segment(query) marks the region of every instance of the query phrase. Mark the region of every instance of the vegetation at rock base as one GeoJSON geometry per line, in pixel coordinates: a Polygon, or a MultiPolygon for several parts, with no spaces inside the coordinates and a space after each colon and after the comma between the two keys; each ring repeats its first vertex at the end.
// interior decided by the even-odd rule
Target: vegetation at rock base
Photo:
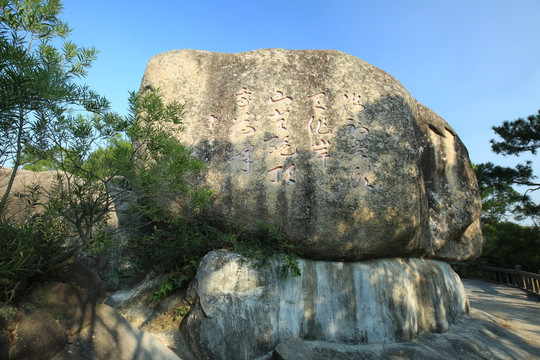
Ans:
{"type": "MultiPolygon", "coordinates": [[[[538,226],[538,217],[540,213],[540,205],[531,198],[531,194],[540,189],[540,184],[533,173],[532,162],[528,161],[518,165],[514,168],[501,166],[488,162],[475,166],[480,191],[483,203],[482,220],[485,243],[481,262],[488,265],[511,268],[515,265],[521,265],[523,270],[535,272],[540,270],[540,230],[538,226]],[[529,219],[534,224],[527,226],[517,222],[529,219]],[[520,192],[520,188],[526,187],[526,191],[520,192]]],[[[525,153],[536,155],[536,151],[540,148],[540,111],[535,115],[530,115],[526,119],[520,118],[513,121],[504,121],[502,125],[493,127],[494,132],[502,139],[491,141],[493,151],[498,154],[518,156],[525,153]]]]}
{"type": "Polygon", "coordinates": [[[157,267],[161,271],[168,273],[168,277],[158,286],[151,296],[151,300],[156,302],[165,298],[174,291],[186,285],[195,274],[201,260],[209,252],[216,249],[228,249],[241,254],[253,262],[254,266],[263,267],[269,265],[269,261],[273,256],[278,256],[282,265],[281,273],[284,280],[290,275],[299,276],[298,258],[294,253],[292,247],[282,235],[276,227],[259,222],[247,227],[242,227],[235,224],[228,223],[204,213],[189,218],[176,216],[170,218],[161,216],[152,219],[153,229],[145,235],[134,237],[131,245],[135,255],[133,259],[137,267],[144,272],[157,267]]]}

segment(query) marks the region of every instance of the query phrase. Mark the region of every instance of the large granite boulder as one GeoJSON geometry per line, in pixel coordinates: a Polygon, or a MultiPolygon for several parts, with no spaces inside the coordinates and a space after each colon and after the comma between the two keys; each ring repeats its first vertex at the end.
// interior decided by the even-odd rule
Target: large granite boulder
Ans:
{"type": "Polygon", "coordinates": [[[447,260],[463,260],[479,255],[482,243],[479,222],[481,204],[476,181],[465,147],[451,127],[439,116],[416,101],[399,82],[383,71],[357,58],[338,51],[296,51],[277,49],[265,49],[245,53],[228,54],[189,50],[170,51],[156,56],[149,61],[142,83],[142,89],[160,89],[165,100],[176,100],[185,104],[186,113],[181,141],[209,165],[201,181],[216,193],[214,209],[221,216],[241,224],[249,224],[259,220],[279,227],[301,256],[314,259],[349,260],[401,256],[413,256],[447,260]]]}
{"type": "Polygon", "coordinates": [[[354,262],[334,262],[311,260],[300,260],[301,277],[282,278],[281,263],[275,258],[268,267],[258,268],[237,254],[223,251],[215,251],[206,255],[199,268],[191,289],[196,300],[189,315],[182,321],[181,328],[197,357],[201,359],[255,359],[269,355],[278,344],[295,338],[344,344],[366,344],[391,343],[410,340],[422,333],[443,332],[463,314],[468,312],[469,304],[464,288],[459,278],[446,263],[434,260],[412,259],[383,259],[354,262]]]}

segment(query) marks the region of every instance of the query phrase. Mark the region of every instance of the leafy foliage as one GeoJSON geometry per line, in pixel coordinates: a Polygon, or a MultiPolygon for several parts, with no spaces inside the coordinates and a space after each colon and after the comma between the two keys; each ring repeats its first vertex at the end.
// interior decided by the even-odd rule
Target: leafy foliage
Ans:
{"type": "Polygon", "coordinates": [[[287,242],[287,241],[275,226],[269,225],[258,221],[254,224],[253,228],[243,232],[235,244],[234,250],[240,253],[250,259],[258,261],[261,265],[265,266],[273,256],[278,255],[282,263],[282,276],[285,280],[289,274],[296,276],[300,276],[300,270],[298,266],[298,257],[293,251],[293,245],[287,242]]]}
{"type": "Polygon", "coordinates": [[[186,282],[190,280],[190,278],[183,276],[175,276],[169,275],[163,282],[159,284],[158,289],[151,294],[151,300],[155,303],[166,298],[176,290],[182,287],[186,282]]]}
{"type": "Polygon", "coordinates": [[[536,206],[528,194],[521,194],[512,187],[512,182],[519,177],[532,177],[532,169],[527,171],[528,175],[519,175],[520,170],[520,166],[516,169],[505,167],[497,166],[489,162],[480,164],[474,167],[479,186],[480,193],[482,200],[482,219],[484,223],[493,223],[505,220],[510,216],[517,220],[522,220],[529,216],[535,216],[536,212],[535,210],[536,206]]]}
{"type": "Polygon", "coordinates": [[[253,227],[247,228],[240,228],[204,214],[191,218],[178,217],[154,219],[154,228],[147,235],[132,238],[132,246],[136,256],[135,260],[141,271],[145,272],[150,269],[159,270],[169,274],[168,280],[164,282],[153,296],[154,301],[177,289],[177,280],[190,279],[194,276],[201,260],[209,252],[216,249],[226,249],[238,252],[259,266],[267,266],[271,258],[277,255],[282,263],[282,275],[285,280],[288,275],[299,276],[298,257],[292,252],[293,248],[276,228],[260,222],[255,223],[253,227]]]}
{"type": "Polygon", "coordinates": [[[187,307],[183,306],[178,306],[180,307],[175,307],[174,312],[173,321],[175,321],[183,317],[188,314],[189,310],[187,307]]]}
{"type": "Polygon", "coordinates": [[[182,131],[181,120],[184,110],[182,105],[176,102],[163,103],[159,90],[145,92],[142,96],[133,92],[130,97],[131,113],[127,134],[133,146],[132,161],[126,163],[130,166],[125,168],[124,178],[127,182],[125,186],[133,189],[141,196],[137,209],[145,219],[152,221],[162,218],[168,219],[174,216],[171,210],[172,204],[177,204],[184,198],[184,210],[198,211],[207,205],[207,201],[212,194],[208,189],[203,189],[189,182],[188,175],[200,173],[205,167],[204,163],[191,155],[190,151],[179,142],[176,136],[182,131]]]}
{"type": "MultiPolygon", "coordinates": [[[[73,119],[82,119],[82,113],[92,112],[97,117],[107,109],[109,102],[79,82],[96,57],[97,51],[93,48],[82,48],[66,40],[71,30],[59,17],[63,4],[58,0],[0,0],[0,138],[0,166],[11,166],[0,202],[1,273],[2,293],[7,299],[15,294],[28,277],[45,272],[62,265],[81,250],[81,244],[72,236],[79,232],[84,246],[88,244],[94,232],[102,233],[95,221],[104,211],[104,207],[94,206],[99,193],[95,188],[85,188],[84,184],[94,183],[90,178],[63,172],[67,166],[66,155],[76,158],[72,149],[64,146],[64,142],[72,139],[62,138],[71,125],[77,124],[73,119]],[[25,151],[41,162],[34,167],[59,169],[57,181],[51,188],[33,186],[23,194],[10,194],[20,166],[25,162],[25,151]],[[25,200],[29,208],[26,219],[16,222],[7,217],[7,205],[13,195],[25,200]],[[44,154],[55,153],[58,157],[49,159],[44,154]],[[49,201],[39,201],[42,196],[48,197],[49,201]],[[87,213],[81,216],[81,209],[87,213]]],[[[84,152],[79,158],[84,159],[84,152]]]]}
{"type": "Polygon", "coordinates": [[[35,154],[29,149],[25,149],[21,157],[21,165],[23,165],[23,169],[36,172],[41,172],[46,171],[55,170],[53,163],[42,155],[40,156],[35,154]]]}
{"type": "Polygon", "coordinates": [[[189,277],[193,277],[200,261],[205,254],[217,248],[230,248],[234,242],[234,238],[219,230],[212,224],[211,219],[207,218],[188,220],[183,217],[153,219],[154,227],[144,235],[132,238],[132,244],[137,264],[141,271],[146,271],[153,267],[157,268],[166,273],[174,274],[181,273],[189,277]]]}

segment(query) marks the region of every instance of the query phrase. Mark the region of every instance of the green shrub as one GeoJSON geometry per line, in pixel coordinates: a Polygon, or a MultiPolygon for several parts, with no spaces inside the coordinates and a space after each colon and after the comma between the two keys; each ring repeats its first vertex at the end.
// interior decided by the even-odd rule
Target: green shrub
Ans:
{"type": "Polygon", "coordinates": [[[153,228],[145,234],[141,234],[132,238],[131,246],[135,256],[134,261],[144,273],[152,267],[166,273],[180,273],[189,277],[193,277],[200,261],[207,253],[215,249],[224,248],[233,249],[236,235],[218,229],[213,218],[206,216],[200,216],[193,219],[188,219],[180,217],[154,222],[153,228]]]}
{"type": "Polygon", "coordinates": [[[276,255],[279,256],[282,263],[282,276],[285,280],[289,273],[294,276],[300,276],[300,270],[298,266],[298,257],[293,251],[293,245],[287,241],[277,227],[258,221],[252,227],[245,230],[234,244],[233,250],[238,252],[249,259],[255,260],[258,265],[266,266],[271,258],[276,255]]]}
{"type": "Polygon", "coordinates": [[[0,222],[0,294],[5,302],[11,301],[24,287],[31,277],[48,271],[60,262],[66,250],[65,246],[67,239],[64,222],[58,218],[45,213],[31,217],[25,221],[16,223],[11,223],[4,220],[0,222]]]}
{"type": "Polygon", "coordinates": [[[151,295],[151,300],[155,303],[166,298],[176,290],[181,288],[190,280],[187,276],[179,275],[169,275],[163,282],[159,284],[158,288],[151,295]]]}

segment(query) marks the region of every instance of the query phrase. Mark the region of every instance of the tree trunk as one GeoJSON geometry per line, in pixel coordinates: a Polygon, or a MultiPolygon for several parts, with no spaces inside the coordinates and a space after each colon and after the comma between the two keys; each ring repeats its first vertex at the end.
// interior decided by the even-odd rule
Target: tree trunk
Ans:
{"type": "Polygon", "coordinates": [[[19,125],[17,131],[17,144],[16,155],[14,164],[11,175],[4,194],[0,203],[0,216],[1,218],[4,214],[7,206],[8,198],[12,188],[18,169],[21,163],[22,147],[22,137],[24,129],[24,113],[21,108],[19,111],[19,125]]]}

